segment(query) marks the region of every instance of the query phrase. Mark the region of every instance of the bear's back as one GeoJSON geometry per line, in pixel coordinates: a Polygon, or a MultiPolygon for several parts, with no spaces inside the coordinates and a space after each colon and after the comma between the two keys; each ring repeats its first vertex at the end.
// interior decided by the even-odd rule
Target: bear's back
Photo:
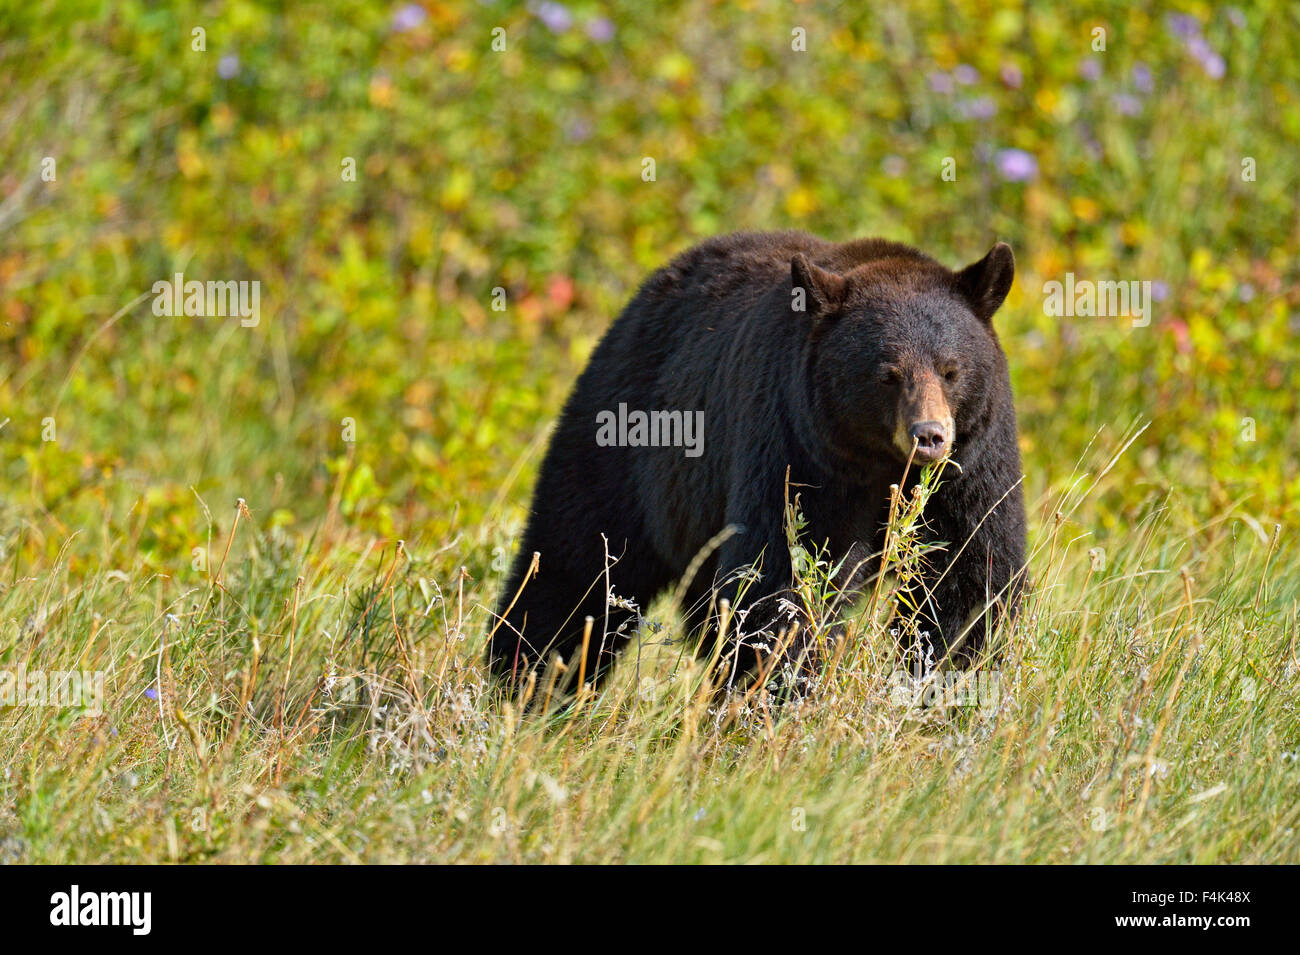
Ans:
{"type": "Polygon", "coordinates": [[[799,252],[815,265],[845,275],[868,265],[888,265],[887,272],[909,271],[924,275],[946,272],[934,259],[907,245],[886,239],[870,238],[834,243],[797,230],[774,232],[742,232],[711,238],[687,249],[651,275],[641,287],[628,309],[629,313],[660,304],[687,302],[695,315],[708,310],[709,305],[723,305],[730,311],[742,304],[755,302],[774,288],[790,282],[792,258],[799,252]]]}
{"type": "Polygon", "coordinates": [[[664,402],[671,407],[698,407],[705,381],[717,367],[741,361],[742,369],[760,367],[762,357],[751,353],[756,342],[759,352],[787,352],[806,329],[789,324],[791,261],[799,253],[818,266],[842,274],[872,270],[872,281],[928,284],[950,275],[940,264],[917,250],[897,242],[873,238],[834,243],[800,231],[742,232],[710,238],[684,251],[648,277],[600,342],[579,386],[583,397],[664,402]]]}

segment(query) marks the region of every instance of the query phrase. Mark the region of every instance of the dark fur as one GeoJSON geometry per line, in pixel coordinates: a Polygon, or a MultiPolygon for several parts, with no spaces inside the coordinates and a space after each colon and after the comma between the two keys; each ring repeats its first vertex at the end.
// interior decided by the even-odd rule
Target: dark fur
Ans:
{"type": "MultiPolygon", "coordinates": [[[[614,563],[608,574],[613,592],[645,609],[656,595],[678,579],[709,540],[729,523],[741,527],[700,569],[686,595],[694,627],[704,623],[714,590],[736,603],[735,570],[761,561],[762,580],[742,595],[742,607],[770,606],[792,580],[783,522],[786,471],[800,496],[809,543],[829,545],[832,558],[880,552],[890,484],[901,482],[905,459],[893,439],[904,396],[915,377],[955,368],[956,380],[941,384],[957,425],[954,455],[964,469],[959,476],[950,468],[925,513],[931,539],[952,544],[929,558],[928,583],[937,581],[924,623],[940,656],[992,595],[1003,614],[1014,613],[1022,591],[1025,527],[1016,423],[1006,363],[990,320],[1009,288],[1015,263],[1003,244],[970,268],[955,273],[914,249],[878,239],[836,244],[797,232],[714,237],[682,254],[651,276],[601,340],[564,408],[540,472],[528,525],[500,603],[488,655],[491,668],[509,681],[559,655],[577,672],[585,616],[596,618],[585,673],[598,679],[633,629],[628,611],[606,606],[605,537],[614,563]],[[676,447],[601,447],[596,445],[597,413],[622,403],[639,410],[704,410],[704,455],[691,459],[676,447]],[[536,550],[541,568],[508,611],[536,550]],[[791,310],[795,284],[809,292],[806,312],[791,310]],[[896,378],[881,380],[887,363],[896,378]]],[[[979,619],[952,656],[967,661],[985,642],[985,620],[979,619]]],[[[875,571],[870,559],[850,588],[875,571]]],[[[752,614],[745,631],[758,629],[752,614]]]]}

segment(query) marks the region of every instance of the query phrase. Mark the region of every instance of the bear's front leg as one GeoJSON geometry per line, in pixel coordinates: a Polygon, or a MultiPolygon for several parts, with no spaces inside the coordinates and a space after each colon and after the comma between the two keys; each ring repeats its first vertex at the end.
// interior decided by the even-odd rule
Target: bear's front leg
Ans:
{"type": "Polygon", "coordinates": [[[807,616],[792,585],[792,568],[787,542],[777,528],[769,527],[757,533],[742,529],[720,549],[719,572],[715,583],[716,605],[701,648],[705,655],[717,655],[721,686],[728,690],[755,677],[775,685],[787,685],[791,673],[807,677],[816,667],[807,616]],[[724,619],[721,611],[722,600],[727,601],[728,609],[724,619]]]}
{"type": "Polygon", "coordinates": [[[1024,555],[1025,523],[1022,494],[1018,482],[1005,488],[986,475],[966,475],[939,487],[926,509],[927,539],[944,545],[927,553],[919,582],[905,593],[918,609],[916,625],[923,635],[920,650],[922,661],[927,655],[935,665],[947,662],[967,669],[977,661],[993,632],[1016,615],[1024,587],[1025,564],[1024,555]]]}

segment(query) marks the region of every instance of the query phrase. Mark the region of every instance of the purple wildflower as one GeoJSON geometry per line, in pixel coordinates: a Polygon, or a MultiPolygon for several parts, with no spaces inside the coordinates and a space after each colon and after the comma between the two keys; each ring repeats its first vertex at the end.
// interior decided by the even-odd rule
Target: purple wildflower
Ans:
{"type": "Polygon", "coordinates": [[[153,701],[158,699],[158,693],[157,689],[153,687],[145,688],[144,695],[153,701]]]}
{"type": "Polygon", "coordinates": [[[1202,36],[1196,36],[1187,41],[1187,49],[1212,79],[1221,79],[1226,71],[1226,64],[1222,56],[1216,52],[1202,36]]]}
{"type": "Polygon", "coordinates": [[[567,137],[570,142],[579,143],[584,142],[590,138],[592,134],[592,124],[584,118],[578,118],[571,123],[567,130],[567,137]]]}
{"type": "Polygon", "coordinates": [[[218,59],[217,70],[219,77],[226,80],[232,79],[238,74],[240,65],[238,56],[234,54],[225,54],[218,59]]]}
{"type": "Polygon", "coordinates": [[[605,17],[598,17],[588,22],[586,32],[589,38],[596,42],[604,43],[613,39],[615,32],[615,27],[612,21],[605,17]]]}
{"type": "Polygon", "coordinates": [[[421,5],[416,3],[408,3],[398,8],[392,16],[391,27],[396,32],[407,32],[416,28],[423,24],[427,18],[427,13],[421,5]]]}
{"type": "Polygon", "coordinates": [[[959,64],[952,72],[953,79],[960,85],[967,86],[975,84],[979,79],[979,73],[975,68],[967,64],[959,64]]]}
{"type": "Polygon", "coordinates": [[[1038,172],[1038,166],[1036,158],[1031,154],[1021,149],[1011,148],[998,151],[996,158],[996,163],[999,174],[1006,180],[1012,182],[1026,182],[1037,178],[1038,172]]]}
{"type": "Polygon", "coordinates": [[[1111,102],[1118,113],[1128,116],[1135,116],[1140,114],[1142,109],[1141,101],[1136,97],[1131,94],[1125,93],[1115,94],[1111,102]]]}
{"type": "Polygon", "coordinates": [[[1002,66],[1000,70],[1000,79],[1005,86],[1011,89],[1019,89],[1023,81],[1023,74],[1019,67],[1012,63],[1007,63],[1002,66]]]}
{"type": "Polygon", "coordinates": [[[1188,40],[1200,35],[1200,22],[1192,15],[1180,13],[1170,13],[1165,18],[1166,26],[1170,33],[1184,40],[1188,40]]]}
{"type": "Polygon", "coordinates": [[[997,105],[991,97],[985,96],[967,98],[959,101],[956,108],[958,115],[965,119],[982,120],[991,119],[997,112],[997,105]]]}
{"type": "Polygon", "coordinates": [[[952,77],[948,74],[941,71],[933,71],[928,76],[928,81],[931,91],[942,94],[951,94],[955,89],[955,85],[952,77]]]}
{"type": "Polygon", "coordinates": [[[573,15],[565,5],[554,0],[544,0],[536,5],[535,11],[536,15],[551,32],[557,34],[566,32],[573,26],[573,15]]]}
{"type": "Polygon", "coordinates": [[[1151,69],[1144,63],[1139,62],[1133,66],[1132,74],[1133,82],[1139,93],[1146,94],[1150,94],[1154,89],[1154,78],[1151,69]]]}

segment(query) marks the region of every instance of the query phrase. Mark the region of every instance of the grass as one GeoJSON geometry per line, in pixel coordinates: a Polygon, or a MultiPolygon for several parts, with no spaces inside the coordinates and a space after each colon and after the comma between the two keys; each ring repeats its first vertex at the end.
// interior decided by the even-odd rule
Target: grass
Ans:
{"type": "MultiPolygon", "coordinates": [[[[0,601],[7,664],[32,671],[101,670],[108,674],[102,716],[80,717],[69,708],[14,706],[3,712],[0,845],[8,858],[28,862],[240,861],[275,862],[1296,862],[1300,733],[1295,697],[1300,671],[1295,642],[1300,561],[1291,545],[1229,517],[1200,527],[1178,526],[1167,503],[1155,506],[1131,530],[1100,545],[1084,531],[1091,484],[1104,484],[1104,459],[1040,502],[1034,547],[1035,589],[990,694],[970,706],[916,706],[926,689],[899,677],[893,639],[876,613],[809,699],[774,710],[755,698],[718,710],[695,663],[682,654],[671,605],[651,609],[663,628],[626,653],[608,689],[551,718],[529,717],[494,697],[480,662],[491,581],[474,580],[458,565],[455,540],[414,547],[357,534],[331,513],[306,537],[269,526],[241,504],[211,566],[190,580],[101,570],[74,580],[64,559],[21,572],[12,557],[0,601]]],[[[104,566],[132,567],[137,541],[102,538],[104,566]]]]}

